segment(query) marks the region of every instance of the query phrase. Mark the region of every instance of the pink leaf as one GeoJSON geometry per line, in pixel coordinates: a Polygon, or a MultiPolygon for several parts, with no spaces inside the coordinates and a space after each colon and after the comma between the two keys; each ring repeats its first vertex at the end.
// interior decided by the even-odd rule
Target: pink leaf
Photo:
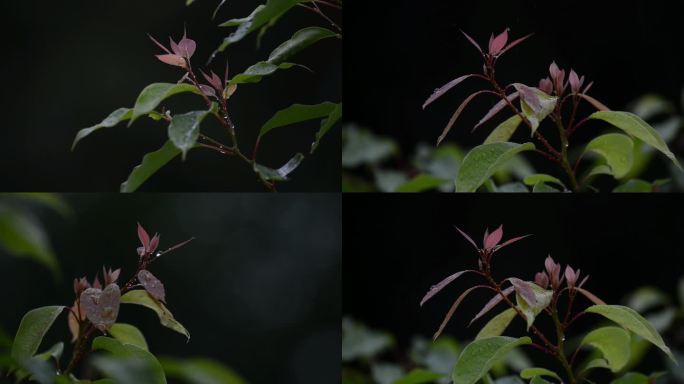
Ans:
{"type": "Polygon", "coordinates": [[[496,247],[495,251],[497,251],[504,247],[514,243],[527,237],[532,236],[528,234],[528,235],[521,236],[510,239],[501,244],[497,247],[496,247]]]}
{"type": "Polygon", "coordinates": [[[141,243],[145,250],[149,249],[150,239],[148,234],[144,228],[138,223],[137,231],[139,239],[141,243]]]}
{"type": "Polygon", "coordinates": [[[150,272],[146,270],[141,270],[137,275],[138,280],[147,292],[154,298],[162,302],[165,302],[165,290],[164,286],[159,279],[158,279],[150,272]]]}
{"type": "Polygon", "coordinates": [[[178,44],[178,48],[182,56],[188,59],[192,58],[196,50],[196,43],[194,40],[184,37],[183,38],[178,44]]]}
{"type": "Polygon", "coordinates": [[[150,247],[149,251],[150,253],[154,253],[158,247],[160,239],[160,235],[156,233],[155,234],[151,240],[150,243],[150,247]]]}
{"type": "Polygon", "coordinates": [[[215,97],[216,95],[216,91],[211,87],[207,85],[201,84],[199,84],[199,87],[202,92],[207,96],[215,97]]]}
{"type": "Polygon", "coordinates": [[[484,91],[479,91],[472,94],[462,102],[458,108],[452,116],[449,122],[438,139],[437,142],[437,146],[441,143],[448,133],[466,106],[477,96],[481,94],[490,92],[492,91],[486,91],[482,90],[484,91]]]}
{"type": "Polygon", "coordinates": [[[489,53],[492,55],[497,55],[505,46],[508,40],[508,28],[505,29],[505,30],[491,41],[489,48],[489,53]]]}
{"type": "Polygon", "coordinates": [[[473,129],[473,131],[483,124],[489,120],[499,112],[511,102],[515,100],[519,96],[519,92],[516,91],[505,98],[507,99],[503,99],[496,103],[481,120],[477,123],[473,129]]]}
{"type": "Polygon", "coordinates": [[[438,330],[433,336],[433,340],[436,340],[442,332],[444,328],[453,315],[455,311],[466,296],[475,289],[483,287],[484,286],[476,286],[470,288],[462,293],[453,304],[445,317],[438,330]]]}
{"type": "Polygon", "coordinates": [[[516,83],[512,85],[520,92],[521,98],[537,113],[541,108],[541,102],[538,95],[534,90],[534,88],[528,86],[520,83],[516,83]]]}
{"type": "MultiPolygon", "coordinates": [[[[484,315],[502,301],[503,299],[502,295],[497,293],[477,314],[474,318],[470,321],[469,326],[474,322],[484,315]]],[[[503,295],[506,296],[510,295],[515,289],[513,286],[511,286],[502,291],[503,295]]]]}
{"type": "Polygon", "coordinates": [[[167,53],[170,54],[172,54],[172,52],[170,51],[153,37],[152,36],[148,34],[148,37],[159,47],[167,53]]]}
{"type": "Polygon", "coordinates": [[[606,303],[592,293],[580,287],[576,287],[575,289],[579,292],[581,293],[587,298],[594,303],[598,305],[606,305],[606,303]]]}
{"type": "Polygon", "coordinates": [[[499,56],[503,55],[506,52],[524,41],[533,35],[534,34],[529,34],[525,36],[515,40],[512,42],[499,53],[499,56]]]}
{"type": "Polygon", "coordinates": [[[579,94],[578,95],[594,106],[597,110],[602,111],[610,111],[610,109],[602,103],[590,96],[583,93],[579,94]]]}
{"type": "Polygon", "coordinates": [[[461,29],[462,34],[467,38],[469,42],[475,46],[480,53],[481,54],[483,54],[481,47],[477,43],[475,40],[463,31],[461,29]]]}
{"type": "Polygon", "coordinates": [[[484,241],[484,248],[487,249],[491,249],[498,245],[501,240],[503,236],[503,228],[501,224],[497,229],[490,234],[484,241]]]}
{"type": "Polygon", "coordinates": [[[423,298],[420,303],[420,307],[421,306],[440,291],[446,286],[459,277],[463,274],[471,271],[465,270],[466,271],[461,271],[453,274],[444,279],[436,285],[433,285],[423,298]]]}
{"type": "Polygon", "coordinates": [[[157,58],[164,63],[174,66],[185,68],[186,66],[186,62],[184,58],[178,55],[171,54],[171,55],[167,54],[165,55],[156,55],[157,58]]]}
{"type": "Polygon", "coordinates": [[[458,227],[454,225],[454,226],[461,235],[472,244],[475,249],[479,251],[479,248],[470,236],[469,236],[459,228],[458,227]]]}
{"type": "Polygon", "coordinates": [[[475,76],[474,74],[470,74],[459,77],[453,80],[441,87],[436,89],[423,105],[422,108],[424,109],[430,104],[452,88],[459,84],[464,80],[470,77],[475,76]]]}
{"type": "Polygon", "coordinates": [[[581,81],[575,71],[571,69],[570,75],[569,76],[569,80],[568,80],[570,84],[572,92],[575,93],[579,92],[580,89],[582,85],[581,81]]]}
{"type": "Polygon", "coordinates": [[[510,278],[508,279],[515,288],[516,292],[531,306],[537,305],[537,300],[533,290],[528,283],[522,280],[515,278],[510,278]]]}

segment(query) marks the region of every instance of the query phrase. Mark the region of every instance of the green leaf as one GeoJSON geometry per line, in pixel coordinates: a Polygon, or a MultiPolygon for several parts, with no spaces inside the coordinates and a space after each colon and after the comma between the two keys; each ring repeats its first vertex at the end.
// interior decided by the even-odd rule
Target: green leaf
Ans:
{"type": "Polygon", "coordinates": [[[130,108],[120,108],[111,113],[111,114],[100,123],[94,126],[80,130],[77,134],[72,145],[72,152],[80,141],[94,132],[103,128],[110,128],[115,126],[124,121],[131,119],[133,112],[130,108]]]}
{"type": "Polygon", "coordinates": [[[0,247],[4,248],[8,253],[16,257],[27,257],[49,268],[56,280],[60,279],[59,265],[53,251],[46,233],[44,229],[37,219],[29,213],[25,211],[16,210],[6,206],[0,206],[0,247]]]}
{"type": "Polygon", "coordinates": [[[248,16],[240,19],[231,19],[219,25],[222,27],[239,27],[227,37],[226,37],[218,49],[218,53],[224,51],[228,46],[241,40],[249,34],[259,29],[268,23],[272,23],[284,14],[291,8],[303,0],[268,0],[266,4],[260,5],[248,16]]]}
{"type": "Polygon", "coordinates": [[[186,328],[174,318],[172,314],[164,304],[155,300],[144,290],[132,290],[121,296],[121,303],[136,304],[146,307],[154,311],[158,316],[162,325],[179,333],[185,335],[189,342],[190,335],[186,328]]]}
{"type": "Polygon", "coordinates": [[[585,148],[585,152],[593,152],[599,154],[605,159],[607,164],[610,169],[613,176],[618,179],[624,177],[631,169],[633,162],[633,154],[634,144],[631,138],[623,134],[611,133],[597,137],[587,144],[585,148]]]}
{"type": "Polygon", "coordinates": [[[183,83],[178,84],[166,83],[154,83],[149,85],[141,92],[136,101],[129,124],[130,127],[139,117],[149,114],[154,111],[161,102],[170,97],[177,94],[190,92],[196,94],[201,94],[199,90],[194,85],[183,83]]]}
{"type": "Polygon", "coordinates": [[[92,343],[93,350],[104,350],[110,352],[110,355],[98,356],[93,358],[93,365],[116,383],[123,384],[166,384],[166,379],[162,367],[157,359],[149,352],[134,345],[128,344],[124,344],[112,338],[100,336],[94,339],[92,343]]]}
{"type": "Polygon", "coordinates": [[[449,181],[426,174],[420,174],[415,177],[409,181],[401,185],[395,189],[395,192],[409,193],[412,192],[421,192],[435,189],[445,184],[449,183],[449,181]]]}
{"type": "Polygon", "coordinates": [[[312,105],[294,104],[289,107],[275,113],[262,127],[259,134],[259,140],[267,133],[276,128],[286,126],[305,121],[326,118],[340,105],[329,102],[325,102],[320,104],[312,105]]]}
{"type": "Polygon", "coordinates": [[[493,317],[480,331],[477,335],[475,339],[476,340],[482,339],[494,336],[499,336],[503,333],[510,323],[517,315],[517,311],[513,308],[509,308],[493,317]]]}
{"type": "Polygon", "coordinates": [[[399,152],[398,144],[391,138],[376,136],[370,131],[352,125],[350,126],[344,126],[343,133],[344,144],[342,154],[342,165],[346,168],[353,168],[365,164],[375,165],[390,158],[399,152]]]}
{"type": "Polygon", "coordinates": [[[452,376],[453,383],[466,384],[474,384],[484,377],[494,364],[502,359],[513,349],[522,345],[531,344],[532,340],[528,337],[516,338],[501,336],[495,336],[474,341],[465,347],[456,364],[452,376]]]}
{"type": "Polygon", "coordinates": [[[608,368],[615,373],[619,371],[628,363],[630,356],[630,334],[622,328],[616,327],[602,327],[592,331],[585,336],[580,345],[590,345],[600,350],[608,364],[608,368]]]}
{"type": "Polygon", "coordinates": [[[211,111],[194,111],[187,113],[178,115],[174,115],[168,128],[168,135],[171,142],[181,151],[183,160],[186,159],[187,152],[195,146],[200,133],[200,126],[202,122],[211,111]]]}
{"type": "Polygon", "coordinates": [[[245,380],[232,370],[220,363],[216,361],[204,358],[200,358],[180,359],[168,357],[163,357],[159,359],[162,366],[168,377],[181,380],[186,383],[191,384],[246,384],[245,380]]]}
{"type": "Polygon", "coordinates": [[[255,163],[254,166],[254,170],[263,180],[270,181],[288,181],[289,174],[293,172],[301,163],[305,159],[304,154],[298,153],[284,165],[278,169],[274,169],[255,163]]]}
{"type": "Polygon", "coordinates": [[[298,65],[291,63],[282,63],[277,65],[266,61],[261,61],[249,67],[245,72],[235,75],[229,82],[229,84],[237,84],[256,83],[260,82],[263,77],[273,74],[279,69],[289,69],[298,65]]]}
{"type": "Polygon", "coordinates": [[[154,152],[149,153],[144,156],[141,164],[135,167],[126,181],[122,184],[120,189],[122,193],[129,193],[134,192],[155,173],[174,158],[181,154],[181,152],[169,139],[162,148],[154,152]]]}
{"type": "Polygon", "coordinates": [[[630,372],[618,379],[611,381],[611,384],[647,384],[651,383],[648,376],[638,373],[630,372]]]}
{"type": "Polygon", "coordinates": [[[308,27],[298,31],[289,39],[272,51],[267,62],[278,65],[297,53],[311,45],[321,40],[334,37],[341,38],[340,35],[327,29],[319,27],[308,27]]]}
{"type": "Polygon", "coordinates": [[[31,310],[26,313],[22,319],[11,349],[11,357],[16,361],[32,357],[38,349],[45,335],[52,325],[57,317],[64,311],[65,306],[47,306],[31,310]]]}
{"type": "Polygon", "coordinates": [[[444,376],[443,374],[428,371],[420,368],[417,368],[412,370],[409,374],[400,379],[395,381],[394,384],[416,384],[431,383],[436,381],[444,376]]]}
{"type": "Polygon", "coordinates": [[[370,359],[389,349],[395,342],[391,335],[387,333],[370,329],[363,324],[355,321],[350,318],[346,317],[342,319],[342,361],[346,362],[358,359],[370,359]]]}
{"type": "Polygon", "coordinates": [[[60,195],[54,193],[38,192],[8,192],[6,193],[0,193],[0,197],[15,199],[21,200],[41,205],[54,210],[55,211],[64,216],[69,216],[72,212],[69,206],[60,195]]]}
{"type": "Polygon", "coordinates": [[[564,189],[566,189],[564,184],[557,178],[550,175],[544,174],[534,174],[526,176],[523,180],[523,184],[530,186],[535,186],[539,183],[553,183],[560,186],[564,189]]]}
{"type": "Polygon", "coordinates": [[[124,323],[114,323],[108,331],[110,335],[123,344],[130,344],[147,351],[148,350],[148,346],[144,336],[140,330],[136,327],[132,325],[124,323]]]}
{"type": "Polygon", "coordinates": [[[524,379],[531,379],[538,376],[547,377],[552,377],[561,381],[561,378],[554,372],[544,368],[534,367],[536,368],[529,368],[525,369],[520,372],[520,377],[524,379]]]}
{"type": "Polygon", "coordinates": [[[637,179],[632,179],[621,185],[613,189],[613,192],[624,193],[646,193],[653,192],[653,185],[650,183],[643,180],[637,179]]]}
{"type": "Polygon", "coordinates": [[[501,167],[509,160],[516,155],[524,151],[535,150],[535,145],[532,143],[519,144],[506,142],[502,143],[483,144],[472,149],[464,158],[459,171],[456,181],[456,192],[474,192],[501,167]]]}
{"type": "Polygon", "coordinates": [[[634,333],[655,345],[659,348],[676,363],[677,362],[669,349],[659,334],[648,321],[635,311],[628,307],[616,305],[594,305],[584,310],[587,312],[599,314],[618,324],[624,328],[634,333]]]}
{"type": "Polygon", "coordinates": [[[522,120],[518,114],[512,116],[497,126],[490,134],[486,139],[484,143],[485,144],[495,143],[500,142],[508,142],[515,132],[522,121],[522,120]]]}
{"type": "Polygon", "coordinates": [[[656,130],[638,116],[630,112],[614,111],[600,111],[592,114],[589,118],[594,119],[603,120],[650,145],[664,154],[681,170],[681,166],[674,155],[669,149],[665,142],[656,130]]]}
{"type": "Polygon", "coordinates": [[[526,86],[522,84],[514,84],[514,86],[520,93],[520,97],[521,111],[523,115],[531,125],[531,136],[533,136],[540,124],[555,108],[558,98],[553,96],[548,95],[542,91],[536,88],[526,86]]]}
{"type": "Polygon", "coordinates": [[[53,359],[58,362],[61,358],[64,348],[64,342],[59,342],[55,344],[50,348],[46,351],[36,355],[35,357],[42,360],[46,361],[52,358],[53,359]]]}
{"type": "Polygon", "coordinates": [[[529,330],[537,315],[547,307],[550,303],[553,295],[553,291],[544,289],[532,282],[527,282],[527,284],[531,289],[537,302],[531,303],[519,294],[518,289],[516,292],[517,305],[526,317],[527,323],[527,329],[529,330]]]}
{"type": "Polygon", "coordinates": [[[310,154],[313,154],[319,145],[324,136],[329,132],[342,117],[342,103],[336,104],[336,106],[328,116],[328,117],[321,122],[321,127],[316,134],[315,140],[312,146],[310,154]]]}

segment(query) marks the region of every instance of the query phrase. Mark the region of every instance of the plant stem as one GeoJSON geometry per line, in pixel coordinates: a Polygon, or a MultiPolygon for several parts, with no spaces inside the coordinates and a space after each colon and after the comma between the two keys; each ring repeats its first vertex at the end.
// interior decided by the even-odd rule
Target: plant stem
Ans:
{"type": "Polygon", "coordinates": [[[552,318],[555,326],[557,338],[556,356],[559,361],[564,368],[568,377],[569,384],[576,384],[576,380],[573,373],[572,368],[565,355],[564,350],[564,344],[565,338],[563,326],[560,321],[556,304],[556,300],[554,297],[551,310],[552,314],[552,318]]]}
{"type": "Polygon", "coordinates": [[[568,132],[563,126],[560,115],[558,115],[556,119],[556,124],[558,128],[561,142],[560,161],[562,167],[568,176],[570,182],[571,188],[574,192],[578,192],[578,185],[574,171],[569,162],[568,157],[568,132]]]}

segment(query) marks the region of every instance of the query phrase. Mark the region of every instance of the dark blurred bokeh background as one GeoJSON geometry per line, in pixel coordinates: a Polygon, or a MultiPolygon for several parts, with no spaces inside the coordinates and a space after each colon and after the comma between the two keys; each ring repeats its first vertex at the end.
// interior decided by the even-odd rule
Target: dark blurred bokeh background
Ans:
{"type": "MultiPolygon", "coordinates": [[[[485,1],[399,0],[395,1],[349,2],[344,18],[351,27],[345,37],[345,121],[357,123],[378,133],[396,138],[405,153],[412,153],[417,142],[434,143],[461,101],[484,84],[476,79],[466,81],[424,110],[420,108],[434,89],[463,74],[481,72],[482,65],[479,53],[458,30],[466,31],[485,48],[491,32],[499,33],[509,26],[511,39],[532,33],[536,35],[501,57],[497,67],[497,76],[501,83],[521,82],[536,86],[540,78],[547,75],[549,64],[554,60],[563,68],[572,68],[595,83],[590,93],[612,109],[624,110],[627,104],[645,93],[661,94],[679,106],[684,79],[684,56],[682,50],[684,39],[682,1],[659,0],[610,2],[585,0],[552,2],[539,0],[485,1]]],[[[446,139],[468,147],[480,144],[495,126],[493,122],[471,134],[465,127],[473,127],[496,101],[484,96],[471,103],[459,119],[461,125],[452,130],[446,139]]],[[[684,141],[672,143],[672,151],[680,156],[684,151],[684,141]]],[[[589,128],[584,132],[578,131],[576,139],[581,143],[586,132],[592,135],[596,131],[589,128]]],[[[592,111],[588,107],[580,113],[592,111]]]]}
{"type": "MultiPolygon", "coordinates": [[[[39,211],[62,268],[63,282],[56,284],[47,269],[29,260],[12,258],[0,252],[0,291],[4,292],[0,326],[13,336],[24,313],[33,308],[46,305],[69,304],[73,301],[72,278],[87,275],[91,280],[102,265],[122,268],[122,278],[127,279],[135,268],[137,257],[136,221],[140,221],[149,231],[161,233],[161,249],[194,236],[198,239],[181,249],[167,255],[154,264],[152,271],[166,286],[168,307],[193,336],[187,345],[183,336],[161,326],[153,312],[139,306],[122,306],[119,320],[137,325],[144,332],[152,353],[180,357],[205,356],[221,361],[253,383],[334,383],[339,377],[341,274],[341,203],[338,196],[322,194],[297,195],[195,194],[146,194],[131,196],[108,194],[90,195],[66,195],[74,213],[67,219],[47,211],[39,211]]],[[[45,349],[58,340],[68,340],[66,317],[61,317],[42,344],[45,349]]]]}
{"type": "MultiPolygon", "coordinates": [[[[548,253],[564,266],[568,264],[591,276],[585,287],[608,303],[619,304],[626,295],[643,285],[655,286],[675,297],[677,280],[684,276],[681,260],[680,240],[684,231],[684,206],[677,195],[657,195],[645,197],[620,195],[578,196],[537,196],[461,195],[453,196],[435,195],[430,198],[416,199],[406,195],[377,195],[345,194],[344,199],[343,312],[373,327],[395,333],[401,346],[407,347],[413,335],[432,336],[454,301],[462,291],[478,282],[477,277],[464,275],[420,308],[419,302],[429,288],[451,274],[464,269],[477,268],[477,256],[471,245],[457,233],[452,225],[457,225],[479,243],[486,228],[492,230],[500,224],[504,224],[504,239],[526,234],[534,235],[500,251],[494,256],[493,273],[501,279],[514,276],[533,281],[535,273],[542,270],[548,253]]],[[[468,296],[445,329],[445,333],[462,340],[473,338],[494,312],[467,329],[468,323],[490,298],[489,292],[480,290],[468,296]]],[[[578,321],[575,331],[596,324],[599,318],[586,316],[578,321]]],[[[524,334],[524,327],[515,323],[511,334],[524,334]]],[[[539,318],[542,329],[550,324],[539,318]]],[[[583,298],[578,303],[589,305],[583,298]]]]}
{"type": "MultiPolygon", "coordinates": [[[[185,0],[111,0],[60,2],[25,0],[1,3],[0,7],[5,31],[1,67],[5,91],[0,97],[4,112],[0,138],[1,185],[3,190],[28,191],[116,191],[144,154],[160,149],[167,137],[164,125],[143,119],[128,130],[124,126],[99,132],[86,140],[71,154],[70,147],[76,132],[99,122],[116,108],[133,106],[139,92],[148,84],[155,82],[176,82],[180,77],[179,71],[156,60],[153,56],[161,51],[147,38],[147,32],[166,43],[169,35],[178,41],[186,24],[189,35],[198,42],[195,66],[202,64],[233,28],[217,28],[218,24],[228,19],[246,17],[263,0],[228,1],[215,21],[210,18],[219,0],[198,0],[190,7],[185,6],[185,0]]],[[[241,86],[228,105],[238,128],[240,145],[250,152],[260,127],[276,112],[294,103],[314,104],[328,100],[341,101],[341,45],[340,41],[326,40],[299,54],[291,60],[311,68],[314,73],[296,68],[265,78],[261,83],[241,86]]],[[[224,158],[211,151],[193,151],[185,164],[176,159],[146,183],[142,189],[162,191],[264,190],[245,163],[224,158]]],[[[320,17],[301,8],[294,8],[265,34],[260,50],[256,48],[256,32],[227,50],[234,75],[261,60],[267,59],[270,52],[299,29],[311,25],[329,26],[320,17]]],[[[309,157],[280,189],[286,191],[339,191],[340,135],[336,129],[325,138],[317,153],[309,157]]],[[[274,131],[263,141],[259,162],[274,168],[281,166],[297,152],[308,153],[319,123],[311,123],[274,131]]],[[[201,100],[185,95],[172,99],[169,104],[174,112],[205,108],[201,100]]],[[[223,130],[209,124],[203,130],[226,143],[228,137],[223,130]]],[[[221,74],[225,66],[225,55],[211,67],[221,74]]]]}

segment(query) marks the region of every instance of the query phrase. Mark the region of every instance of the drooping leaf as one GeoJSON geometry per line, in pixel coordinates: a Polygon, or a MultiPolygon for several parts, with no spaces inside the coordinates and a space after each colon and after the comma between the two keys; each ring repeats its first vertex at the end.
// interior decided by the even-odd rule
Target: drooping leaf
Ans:
{"type": "Polygon", "coordinates": [[[115,323],[109,328],[108,333],[117,340],[123,344],[130,344],[147,351],[148,350],[148,346],[145,338],[141,331],[136,327],[130,324],[122,323],[115,323]]]}
{"type": "Polygon", "coordinates": [[[612,175],[618,179],[624,177],[630,170],[633,163],[634,143],[630,137],[622,134],[612,133],[599,136],[590,141],[585,148],[585,153],[590,151],[601,155],[605,160],[612,175]]]}
{"type": "Polygon", "coordinates": [[[488,144],[502,142],[508,142],[515,132],[519,126],[522,120],[518,114],[512,116],[497,126],[489,135],[484,142],[484,144],[488,144]]]}
{"type": "Polygon", "coordinates": [[[113,112],[106,118],[100,123],[94,126],[80,130],[77,134],[72,145],[72,152],[80,141],[94,132],[103,128],[110,128],[115,126],[124,121],[128,120],[132,117],[133,113],[132,109],[126,108],[120,108],[113,112]]]}
{"type": "Polygon", "coordinates": [[[161,357],[159,360],[168,377],[181,380],[185,383],[190,384],[246,384],[246,381],[235,372],[224,365],[216,361],[204,358],[198,358],[180,359],[169,357],[161,357]]]}
{"type": "Polygon", "coordinates": [[[561,378],[554,372],[544,368],[536,367],[531,368],[526,368],[520,372],[520,377],[524,379],[531,379],[538,376],[547,377],[551,377],[561,381],[561,378]]]}
{"type": "Polygon", "coordinates": [[[598,349],[608,363],[608,367],[611,371],[616,372],[620,371],[627,363],[630,357],[630,335],[623,328],[615,327],[601,327],[590,332],[585,336],[580,345],[590,345],[598,349]]]}
{"type": "Polygon", "coordinates": [[[231,19],[219,25],[222,27],[237,27],[237,29],[227,37],[224,40],[218,49],[219,53],[225,50],[228,46],[241,40],[249,34],[259,29],[265,25],[276,20],[284,14],[291,8],[303,0],[267,0],[266,4],[259,5],[249,16],[239,19],[231,19]]]}
{"type": "Polygon", "coordinates": [[[453,315],[460,304],[467,295],[475,289],[480,288],[479,286],[475,286],[470,288],[465,291],[455,300],[447,314],[440,325],[439,329],[437,331],[433,336],[433,340],[437,339],[444,329],[446,325],[453,315]]]}
{"type": "Polygon", "coordinates": [[[426,174],[420,174],[415,177],[407,182],[399,186],[395,191],[396,192],[406,193],[417,192],[421,192],[430,190],[438,188],[450,182],[451,181],[439,178],[426,174]]]}
{"type": "Polygon", "coordinates": [[[28,212],[21,210],[17,210],[4,205],[0,207],[0,246],[4,249],[11,255],[18,257],[27,257],[49,268],[56,280],[60,278],[59,266],[51,246],[49,239],[42,226],[35,217],[28,212]]]}
{"type": "Polygon", "coordinates": [[[444,375],[440,373],[431,372],[420,368],[414,369],[402,378],[394,382],[393,384],[417,384],[432,383],[443,377],[444,375]]]}
{"type": "MultiPolygon", "coordinates": [[[[487,313],[499,303],[503,300],[502,295],[497,293],[494,297],[492,297],[470,322],[468,326],[470,326],[474,322],[487,313]]],[[[515,287],[511,286],[503,290],[502,292],[504,296],[507,296],[515,290],[515,287]]]]}
{"type": "Polygon", "coordinates": [[[530,344],[532,342],[529,337],[515,338],[500,336],[495,336],[474,341],[465,347],[456,364],[452,376],[453,383],[466,384],[474,384],[484,377],[494,364],[506,357],[509,352],[518,346],[530,344]]]}
{"type": "Polygon", "coordinates": [[[47,306],[34,309],[26,313],[21,321],[11,349],[11,358],[18,361],[32,357],[38,349],[45,335],[52,325],[57,317],[64,311],[65,306],[47,306]]]}
{"type": "Polygon", "coordinates": [[[447,125],[444,129],[442,133],[437,140],[437,146],[442,142],[465,108],[476,96],[489,92],[490,91],[479,91],[470,95],[461,103],[452,116],[449,121],[447,125]]]}
{"type": "Polygon", "coordinates": [[[456,181],[456,192],[474,192],[488,179],[509,160],[514,156],[524,151],[534,150],[536,146],[532,143],[519,144],[513,143],[506,142],[502,143],[483,144],[474,148],[467,154],[462,163],[456,181]]]}
{"type": "Polygon", "coordinates": [[[290,125],[301,122],[318,119],[328,118],[335,110],[340,105],[330,102],[326,102],[318,104],[312,105],[294,104],[289,107],[275,113],[262,127],[259,134],[259,138],[263,137],[267,133],[276,128],[290,125]]]}
{"type": "Polygon", "coordinates": [[[527,329],[529,329],[534,322],[537,315],[542,311],[550,304],[553,293],[553,291],[544,289],[531,282],[526,282],[531,289],[535,298],[535,302],[532,302],[527,298],[520,295],[519,291],[516,291],[516,296],[518,308],[522,311],[526,318],[527,322],[527,329]]]}
{"type": "Polygon", "coordinates": [[[521,112],[530,124],[532,129],[531,136],[535,133],[540,124],[554,109],[558,99],[557,97],[548,95],[539,89],[527,86],[523,84],[513,84],[520,93],[521,112]]]}
{"type": "Polygon", "coordinates": [[[115,339],[107,337],[101,336],[94,339],[92,343],[93,350],[103,350],[109,352],[109,355],[97,356],[93,358],[93,365],[100,371],[117,383],[138,384],[166,384],[166,378],[162,367],[157,359],[150,352],[131,344],[124,344],[115,339]]]}
{"type": "Polygon", "coordinates": [[[153,112],[158,105],[166,99],[177,94],[184,93],[188,93],[201,94],[198,88],[193,85],[184,83],[177,84],[167,83],[154,83],[147,86],[140,94],[137,99],[130,119],[129,126],[133,124],[139,117],[153,112]]]}
{"type": "Polygon", "coordinates": [[[267,61],[277,65],[284,62],[302,50],[322,40],[335,37],[340,38],[342,37],[338,34],[325,28],[317,27],[307,27],[295,32],[293,36],[272,51],[267,61]]]}
{"type": "Polygon", "coordinates": [[[190,339],[190,335],[186,328],[174,318],[172,314],[164,304],[155,300],[146,290],[132,290],[121,296],[121,303],[136,304],[146,307],[154,311],[158,316],[162,325],[179,333],[185,335],[188,340],[190,339]]]}
{"type": "Polygon", "coordinates": [[[674,155],[669,149],[665,142],[656,130],[638,116],[629,112],[615,111],[601,111],[593,113],[589,118],[602,120],[624,131],[630,135],[635,137],[658,150],[665,155],[681,170],[681,166],[674,155]]]}
{"type": "Polygon", "coordinates": [[[480,331],[477,335],[475,339],[476,340],[482,339],[495,336],[500,336],[505,330],[513,319],[517,316],[517,311],[513,308],[509,308],[493,317],[480,331]]]}
{"type": "Polygon", "coordinates": [[[122,193],[130,193],[134,192],[147,180],[160,169],[174,158],[181,154],[181,152],[170,140],[166,142],[162,148],[154,152],[149,153],[144,156],[141,164],[135,167],[126,181],[122,184],[120,189],[122,193]]]}
{"type": "Polygon", "coordinates": [[[453,274],[447,277],[441,281],[437,284],[430,287],[429,291],[425,294],[420,303],[420,307],[421,306],[445,287],[465,273],[470,272],[467,270],[463,270],[465,271],[460,271],[453,274]]]}
{"type": "Polygon", "coordinates": [[[269,181],[287,181],[289,174],[293,172],[302,162],[305,158],[303,154],[298,153],[284,165],[278,169],[274,169],[255,163],[254,167],[254,171],[258,173],[262,179],[269,181]]]}
{"type": "Polygon", "coordinates": [[[183,114],[174,115],[168,128],[168,135],[171,142],[181,151],[183,160],[185,160],[188,151],[195,146],[200,133],[200,126],[203,120],[209,115],[210,111],[194,111],[183,114]]]}
{"type": "Polygon", "coordinates": [[[469,74],[462,76],[452,80],[443,86],[434,90],[430,97],[426,100],[422,107],[424,109],[430,104],[436,100],[447,92],[454,87],[459,84],[463,81],[471,77],[476,76],[473,74],[469,74]]]}
{"type": "MultiPolygon", "coordinates": [[[[495,104],[481,120],[477,123],[473,129],[473,131],[477,129],[480,126],[485,123],[489,120],[519,96],[519,92],[514,92],[509,95],[504,99],[501,100],[495,104]]],[[[501,141],[507,141],[506,139],[501,141]]]]}
{"type": "Polygon", "coordinates": [[[321,123],[321,127],[316,134],[314,143],[312,145],[310,154],[313,154],[319,145],[324,136],[331,130],[342,117],[342,103],[339,103],[331,112],[321,123]]]}
{"type": "Polygon", "coordinates": [[[631,308],[618,305],[594,305],[584,310],[587,312],[599,314],[618,324],[624,328],[634,333],[655,345],[676,363],[677,362],[672,353],[665,343],[660,335],[647,320],[631,308]]]}

